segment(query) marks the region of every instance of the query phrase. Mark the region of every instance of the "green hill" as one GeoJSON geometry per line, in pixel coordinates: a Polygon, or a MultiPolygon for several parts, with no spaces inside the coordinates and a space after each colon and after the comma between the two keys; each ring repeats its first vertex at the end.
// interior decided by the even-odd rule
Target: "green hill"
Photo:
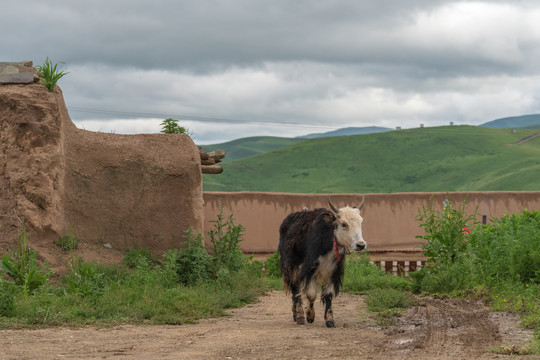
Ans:
{"type": "Polygon", "coordinates": [[[260,154],[279,148],[293,144],[305,140],[300,138],[289,138],[265,136],[259,136],[257,137],[250,137],[238,139],[228,142],[217,144],[205,145],[201,146],[204,151],[209,152],[219,149],[226,151],[226,156],[223,160],[223,162],[236,160],[260,154]]]}
{"type": "Polygon", "coordinates": [[[482,126],[492,128],[515,128],[540,129],[540,114],[530,114],[532,115],[527,115],[503,118],[495,120],[483,124],[479,126],[482,126]]]}
{"type": "Polygon", "coordinates": [[[365,135],[320,138],[303,141],[255,156],[223,164],[224,172],[218,175],[204,175],[204,191],[253,191],[319,193],[370,193],[495,190],[540,190],[540,136],[518,145],[509,145],[535,133],[537,131],[520,129],[513,133],[507,129],[495,129],[471,126],[450,126],[394,131],[365,135]]]}
{"type": "Polygon", "coordinates": [[[373,133],[384,132],[393,130],[389,128],[372,126],[373,127],[351,127],[343,128],[323,133],[314,133],[302,136],[299,137],[303,138],[315,138],[324,137],[352,135],[368,134],[373,133]]]}

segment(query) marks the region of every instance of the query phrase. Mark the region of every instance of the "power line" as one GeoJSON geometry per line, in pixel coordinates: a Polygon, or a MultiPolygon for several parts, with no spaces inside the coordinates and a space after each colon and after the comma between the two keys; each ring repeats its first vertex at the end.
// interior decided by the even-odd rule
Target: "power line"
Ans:
{"type": "Polygon", "coordinates": [[[69,110],[76,112],[93,113],[95,114],[110,115],[132,117],[164,118],[172,118],[182,120],[204,122],[230,123],[260,125],[277,126],[290,126],[314,128],[321,128],[326,129],[330,128],[337,129],[341,126],[331,125],[313,125],[295,122],[277,122],[257,121],[214,117],[208,117],[183,114],[169,114],[149,113],[133,112],[86,108],[74,107],[70,107],[69,110]]]}
{"type": "MultiPolygon", "coordinates": [[[[109,115],[131,117],[166,118],[172,118],[180,120],[203,122],[225,123],[248,124],[255,125],[278,126],[287,126],[313,128],[330,129],[340,129],[344,126],[332,125],[316,125],[294,122],[275,122],[259,121],[213,117],[200,116],[184,114],[172,114],[150,113],[137,112],[119,111],[100,109],[74,107],[70,107],[69,111],[109,115]]],[[[458,133],[465,135],[472,135],[501,136],[507,134],[487,134],[471,132],[455,131],[446,130],[442,131],[428,127],[422,127],[398,130],[395,131],[400,131],[415,132],[448,134],[449,132],[458,133]]]]}

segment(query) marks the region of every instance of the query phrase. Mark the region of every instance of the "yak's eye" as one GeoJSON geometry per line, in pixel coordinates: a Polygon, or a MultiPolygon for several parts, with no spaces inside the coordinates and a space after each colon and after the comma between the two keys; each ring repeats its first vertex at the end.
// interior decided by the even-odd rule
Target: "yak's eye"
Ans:
{"type": "Polygon", "coordinates": [[[341,227],[345,229],[349,226],[345,223],[340,224],[343,226],[341,227]]]}

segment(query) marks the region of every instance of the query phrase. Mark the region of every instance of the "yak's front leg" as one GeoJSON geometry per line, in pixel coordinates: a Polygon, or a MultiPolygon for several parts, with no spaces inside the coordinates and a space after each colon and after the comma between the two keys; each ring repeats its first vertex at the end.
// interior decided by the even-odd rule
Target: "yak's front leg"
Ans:
{"type": "Polygon", "coordinates": [[[323,288],[323,291],[321,297],[322,301],[325,306],[325,312],[324,317],[326,326],[330,328],[336,327],[334,320],[332,306],[332,300],[334,292],[333,291],[333,286],[331,285],[328,287],[323,288]]]}
{"type": "Polygon", "coordinates": [[[305,324],[304,309],[303,311],[302,296],[299,288],[297,285],[293,285],[291,290],[292,294],[292,306],[293,318],[297,323],[301,325],[305,324]]]}

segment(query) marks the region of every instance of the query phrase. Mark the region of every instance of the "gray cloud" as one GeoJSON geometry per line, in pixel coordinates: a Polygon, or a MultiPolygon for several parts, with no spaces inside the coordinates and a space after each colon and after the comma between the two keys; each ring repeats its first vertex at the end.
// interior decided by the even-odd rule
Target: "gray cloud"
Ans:
{"type": "Polygon", "coordinates": [[[450,121],[476,124],[497,118],[539,111],[540,74],[536,62],[540,53],[540,7],[535,1],[348,1],[344,0],[331,2],[289,1],[214,0],[201,2],[185,1],[80,1],[66,0],[51,2],[28,0],[5,7],[0,15],[0,32],[11,35],[0,38],[0,61],[33,60],[39,64],[47,55],[55,62],[64,61],[70,74],[60,81],[72,119],[90,129],[121,132],[154,132],[161,115],[178,115],[186,121],[199,116],[207,120],[191,122],[196,137],[201,142],[241,136],[267,134],[284,135],[275,129],[279,123],[293,124],[285,131],[293,136],[330,127],[378,125],[390,127],[445,124],[450,121]],[[213,118],[247,121],[243,124],[219,122],[221,131],[214,131],[213,118]],[[123,112],[91,112],[83,109],[123,112]]]}

